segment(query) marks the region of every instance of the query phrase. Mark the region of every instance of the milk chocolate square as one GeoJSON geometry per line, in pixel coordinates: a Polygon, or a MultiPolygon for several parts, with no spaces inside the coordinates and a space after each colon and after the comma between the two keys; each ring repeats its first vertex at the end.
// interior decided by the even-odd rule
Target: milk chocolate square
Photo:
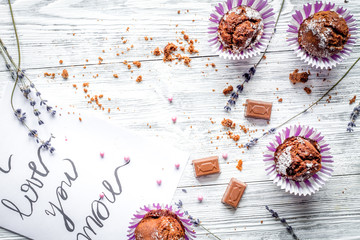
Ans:
{"type": "Polygon", "coordinates": [[[211,156],[213,157],[209,157],[201,159],[193,160],[193,163],[196,177],[198,177],[211,174],[218,173],[220,172],[219,162],[218,161],[218,157],[216,156],[211,156]]]}
{"type": "Polygon", "coordinates": [[[224,194],[222,199],[222,203],[229,205],[235,208],[237,208],[238,205],[243,195],[247,185],[244,183],[240,181],[235,178],[231,178],[231,179],[224,194]]]}
{"type": "Polygon", "coordinates": [[[245,117],[258,118],[268,120],[270,120],[272,108],[272,104],[271,102],[267,102],[252,100],[248,99],[246,100],[245,109],[245,117]]]}

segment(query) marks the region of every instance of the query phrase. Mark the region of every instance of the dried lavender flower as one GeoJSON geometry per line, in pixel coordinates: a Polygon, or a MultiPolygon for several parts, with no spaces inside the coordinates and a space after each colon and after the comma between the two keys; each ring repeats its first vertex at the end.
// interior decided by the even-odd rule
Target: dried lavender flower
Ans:
{"type": "Polygon", "coordinates": [[[355,121],[356,121],[360,114],[360,102],[359,105],[354,108],[352,113],[350,115],[350,121],[347,126],[348,126],[347,128],[347,132],[352,132],[354,131],[353,128],[356,127],[355,121]]]}
{"type": "Polygon", "coordinates": [[[290,226],[287,222],[285,218],[280,218],[277,212],[271,209],[266,205],[265,207],[267,211],[269,211],[271,213],[272,217],[276,219],[277,220],[278,220],[285,225],[287,230],[292,236],[295,240],[299,240],[299,239],[295,233],[292,227],[293,226],[290,226]]]}
{"type": "Polygon", "coordinates": [[[28,136],[29,135],[31,137],[37,137],[37,130],[33,129],[34,130],[29,130],[28,136]]]}
{"type": "Polygon", "coordinates": [[[34,111],[33,112],[35,116],[39,116],[41,113],[38,109],[34,109],[34,111]]]}
{"type": "Polygon", "coordinates": [[[175,204],[179,209],[182,208],[183,204],[181,200],[177,201],[179,202],[175,202],[175,204]]]}
{"type": "Polygon", "coordinates": [[[240,93],[243,91],[244,87],[244,83],[245,83],[249,82],[251,78],[255,72],[255,66],[249,69],[248,72],[247,72],[243,74],[244,80],[242,84],[237,85],[237,89],[236,91],[231,93],[230,98],[227,103],[225,107],[223,108],[227,111],[231,111],[231,106],[236,104],[236,100],[238,99],[240,93]]]}
{"type": "MultiPolygon", "coordinates": [[[[10,55],[6,47],[0,37],[0,54],[3,58],[5,62],[6,67],[10,73],[13,80],[14,80],[14,84],[11,96],[11,101],[10,101],[13,112],[17,119],[27,128],[29,136],[34,138],[36,142],[44,144],[44,142],[39,138],[37,130],[30,128],[25,122],[26,117],[26,113],[20,109],[15,107],[13,102],[14,92],[17,87],[23,95],[29,102],[33,109],[34,114],[38,119],[38,124],[41,125],[45,123],[39,118],[40,112],[39,110],[34,108],[37,102],[33,100],[31,96],[31,87],[35,90],[36,94],[44,104],[47,108],[47,105],[40,96],[39,92],[36,88],[33,82],[26,76],[25,71],[20,68],[21,59],[19,39],[17,32],[14,16],[11,5],[11,1],[9,0],[8,2],[10,10],[12,22],[15,34],[17,46],[18,58],[18,63],[16,64],[13,59],[10,55]]],[[[51,147],[47,149],[52,153],[55,151],[55,148],[51,147]]],[[[50,114],[55,115],[56,111],[51,111],[50,114]]]]}

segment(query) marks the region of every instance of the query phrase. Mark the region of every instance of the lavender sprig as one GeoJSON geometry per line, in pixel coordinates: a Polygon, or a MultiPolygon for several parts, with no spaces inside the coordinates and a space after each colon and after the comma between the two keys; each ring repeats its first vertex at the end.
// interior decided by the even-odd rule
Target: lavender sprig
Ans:
{"type": "MultiPolygon", "coordinates": [[[[188,218],[192,224],[196,227],[201,227],[210,234],[214,237],[219,240],[221,240],[221,238],[220,238],[213,233],[208,229],[202,225],[200,220],[197,218],[192,217],[188,212],[189,211],[184,211],[184,213],[188,218]]],[[[179,202],[175,202],[175,205],[180,209],[182,209],[183,205],[183,202],[180,200],[177,201],[179,202]]]]}
{"type": "Polygon", "coordinates": [[[260,58],[258,62],[246,72],[242,75],[244,79],[242,83],[236,86],[237,90],[230,95],[230,98],[226,104],[224,108],[227,112],[231,111],[231,106],[234,106],[236,103],[236,101],[243,90],[244,88],[244,84],[249,82],[256,72],[257,67],[261,62],[263,60],[266,53],[273,37],[276,32],[276,28],[280,18],[281,12],[282,12],[285,0],[283,0],[280,9],[275,23],[273,32],[270,37],[269,42],[260,58]]]}
{"type": "Polygon", "coordinates": [[[29,136],[34,138],[37,143],[41,143],[44,148],[48,150],[52,153],[56,150],[49,145],[51,141],[44,141],[39,138],[38,133],[36,129],[32,129],[25,123],[26,117],[26,113],[19,109],[15,109],[13,100],[16,87],[19,87],[25,98],[29,100],[30,104],[33,108],[34,115],[38,117],[38,122],[40,126],[45,123],[39,118],[40,112],[39,110],[35,108],[36,102],[32,99],[30,95],[31,91],[30,88],[34,88],[34,84],[28,79],[30,83],[30,87],[26,84],[24,81],[25,71],[21,70],[20,66],[21,64],[21,59],[19,39],[17,32],[14,16],[12,9],[11,2],[12,1],[8,0],[9,7],[10,11],[17,44],[18,56],[18,64],[16,65],[6,48],[1,39],[0,40],[0,50],[1,54],[5,61],[5,64],[15,82],[11,93],[11,98],[10,102],[14,113],[17,119],[27,128],[29,136]],[[11,63],[16,70],[16,72],[12,69],[11,65],[8,63],[7,58],[11,63]]]}
{"type": "Polygon", "coordinates": [[[242,92],[244,88],[244,84],[250,81],[252,77],[255,73],[256,71],[255,66],[249,69],[248,73],[245,73],[243,74],[244,80],[242,84],[236,86],[236,91],[232,92],[228,101],[225,107],[223,108],[227,111],[231,111],[231,106],[235,105],[237,100],[239,96],[242,92]]]}
{"type": "Polygon", "coordinates": [[[285,218],[280,218],[280,217],[277,212],[271,209],[267,206],[265,206],[266,210],[267,210],[271,213],[273,218],[276,218],[274,219],[278,220],[285,225],[287,230],[295,240],[299,240],[299,239],[295,233],[291,225],[289,225],[285,218]]]}
{"type": "MultiPolygon", "coordinates": [[[[267,135],[274,133],[276,130],[285,125],[294,119],[307,112],[315,106],[322,100],[340,83],[360,60],[360,56],[350,67],[342,77],[329,89],[316,101],[313,103],[308,107],[302,111],[295,115],[290,118],[276,127],[271,129],[263,134],[260,138],[256,138],[252,140],[246,144],[244,146],[248,148],[248,149],[253,146],[257,143],[259,139],[267,135]]],[[[350,121],[348,125],[347,131],[353,131],[352,127],[355,127],[355,121],[359,115],[360,109],[360,103],[359,106],[355,107],[350,117],[350,121]]]]}
{"type": "Polygon", "coordinates": [[[360,114],[360,102],[359,105],[353,109],[353,111],[350,115],[350,122],[348,123],[347,132],[352,132],[354,131],[353,128],[356,127],[355,121],[356,121],[360,114]]]}
{"type": "MultiPolygon", "coordinates": [[[[35,85],[26,74],[25,71],[20,68],[13,60],[1,38],[0,39],[0,52],[5,61],[7,69],[9,70],[13,79],[15,80],[15,76],[18,75],[20,81],[19,82],[21,86],[19,87],[23,94],[25,98],[26,98],[30,101],[33,100],[30,96],[31,89],[34,89],[36,97],[38,97],[40,101],[40,105],[46,107],[47,109],[48,105],[51,109],[52,107],[47,104],[47,100],[44,100],[41,95],[40,91],[37,89],[35,85]],[[14,72],[16,71],[10,67],[12,66],[16,69],[17,73],[14,72]],[[8,58],[11,64],[12,65],[9,64],[7,60],[7,58],[8,58]],[[25,79],[27,82],[29,83],[25,83],[25,79]]],[[[53,111],[47,110],[53,117],[57,111],[53,111]]]]}

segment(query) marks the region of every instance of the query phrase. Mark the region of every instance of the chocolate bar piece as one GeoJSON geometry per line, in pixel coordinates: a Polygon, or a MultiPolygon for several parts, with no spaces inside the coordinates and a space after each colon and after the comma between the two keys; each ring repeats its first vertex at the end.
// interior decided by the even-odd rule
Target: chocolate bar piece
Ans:
{"type": "Polygon", "coordinates": [[[268,102],[259,101],[247,99],[246,101],[245,116],[245,117],[258,118],[268,120],[270,120],[272,108],[272,103],[268,102]]]}
{"type": "Polygon", "coordinates": [[[196,177],[198,177],[211,174],[218,173],[220,172],[219,162],[218,161],[218,157],[216,156],[211,156],[213,157],[209,157],[201,159],[193,160],[194,170],[195,168],[195,173],[196,177]]]}
{"type": "Polygon", "coordinates": [[[231,206],[235,208],[237,208],[238,205],[242,196],[243,195],[247,185],[244,183],[240,181],[235,178],[231,178],[231,179],[224,194],[221,202],[231,206]]]}

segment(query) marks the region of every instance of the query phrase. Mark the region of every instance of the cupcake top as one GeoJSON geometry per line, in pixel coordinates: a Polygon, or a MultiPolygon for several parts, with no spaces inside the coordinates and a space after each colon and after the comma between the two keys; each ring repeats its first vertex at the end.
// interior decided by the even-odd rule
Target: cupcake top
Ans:
{"type": "Polygon", "coordinates": [[[309,54],[316,57],[329,57],[335,54],[340,52],[344,47],[350,36],[348,27],[346,22],[343,17],[336,12],[332,11],[321,11],[312,15],[307,18],[301,23],[300,28],[298,34],[298,41],[300,46],[309,54]]]}
{"type": "Polygon", "coordinates": [[[258,11],[246,6],[239,6],[228,11],[221,20],[219,24],[218,31],[218,36],[220,41],[223,45],[225,50],[229,50],[233,52],[238,53],[245,49],[249,48],[258,42],[262,38],[264,24],[260,14],[258,11]]]}
{"type": "Polygon", "coordinates": [[[135,230],[135,240],[168,240],[185,240],[185,229],[183,225],[177,216],[177,215],[170,211],[165,209],[160,209],[158,210],[152,210],[146,214],[143,218],[139,223],[135,230]]]}
{"type": "Polygon", "coordinates": [[[283,143],[278,146],[275,152],[274,157],[277,172],[282,176],[288,179],[296,181],[304,181],[308,179],[321,169],[321,157],[320,150],[319,146],[317,142],[313,140],[301,137],[291,137],[286,139],[283,143]]]}

